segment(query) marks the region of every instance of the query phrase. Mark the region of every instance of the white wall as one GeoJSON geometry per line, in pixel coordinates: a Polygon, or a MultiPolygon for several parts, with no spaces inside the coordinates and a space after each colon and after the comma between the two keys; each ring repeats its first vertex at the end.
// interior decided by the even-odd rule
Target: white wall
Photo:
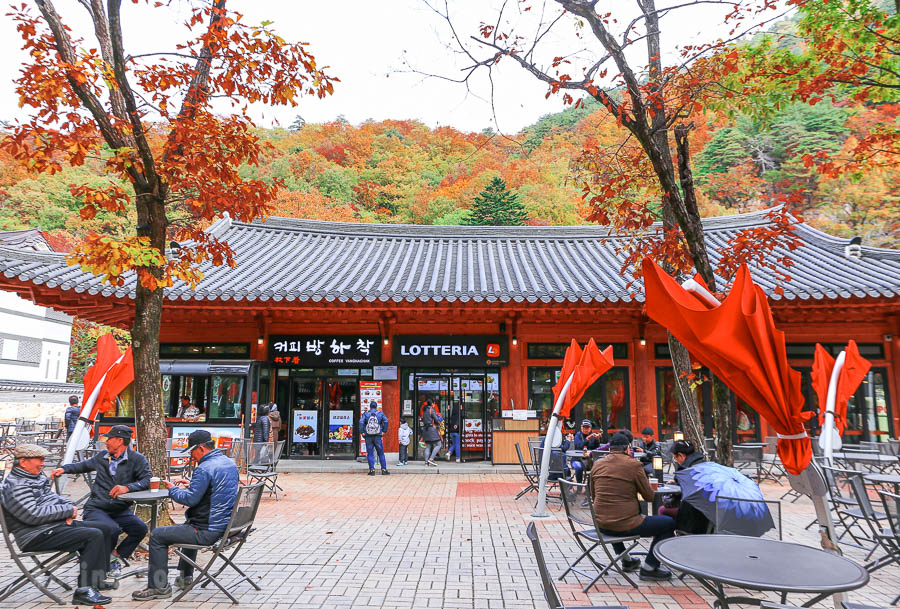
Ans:
{"type": "Polygon", "coordinates": [[[72,318],[48,308],[38,306],[10,292],[0,291],[0,379],[42,382],[66,382],[71,335],[72,318]]]}

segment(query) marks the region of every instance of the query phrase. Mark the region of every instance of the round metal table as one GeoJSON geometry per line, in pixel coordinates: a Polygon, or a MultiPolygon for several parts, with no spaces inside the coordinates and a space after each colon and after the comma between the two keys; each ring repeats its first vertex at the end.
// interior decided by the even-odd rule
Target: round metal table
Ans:
{"type": "Polygon", "coordinates": [[[761,538],[727,535],[691,535],[671,538],[658,543],[654,552],[661,562],[673,569],[690,574],[707,590],[718,598],[715,605],[721,609],[727,609],[730,602],[742,604],[760,604],[760,600],[746,597],[727,597],[723,588],[724,584],[751,590],[780,592],[783,604],[788,593],[807,593],[817,595],[801,606],[809,607],[830,595],[860,588],[869,582],[869,574],[863,567],[850,560],[815,548],[787,542],[761,538]]]}
{"type": "Polygon", "coordinates": [[[149,524],[149,528],[151,532],[155,529],[157,524],[158,508],[160,502],[168,499],[169,495],[169,490],[164,487],[155,492],[149,490],[125,493],[117,497],[117,499],[128,501],[141,505],[149,505],[151,508],[151,520],[149,524]]]}

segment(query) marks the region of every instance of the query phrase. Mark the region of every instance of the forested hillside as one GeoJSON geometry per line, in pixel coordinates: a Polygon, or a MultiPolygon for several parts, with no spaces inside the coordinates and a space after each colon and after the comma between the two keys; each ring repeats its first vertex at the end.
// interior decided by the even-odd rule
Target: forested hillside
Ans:
{"type": "MultiPolygon", "coordinates": [[[[447,126],[433,129],[413,121],[369,122],[356,126],[340,121],[261,131],[259,137],[271,143],[268,160],[257,172],[264,178],[285,183],[272,213],[278,215],[357,222],[463,224],[472,201],[496,177],[501,177],[526,208],[530,224],[578,224],[588,215],[579,193],[568,178],[571,165],[588,139],[612,145],[625,136],[603,113],[589,105],[547,116],[519,134],[463,133],[447,126]]],[[[859,174],[828,177],[804,162],[804,156],[849,147],[874,124],[898,122],[900,104],[866,106],[848,101],[843,103],[791,104],[763,123],[737,114],[734,119],[709,111],[705,125],[698,125],[693,139],[695,170],[701,190],[701,207],[705,215],[718,215],[768,207],[779,193],[801,192],[798,209],[808,222],[836,235],[861,235],[866,244],[896,246],[898,239],[900,170],[888,166],[859,174]]],[[[100,158],[80,168],[64,168],[58,173],[29,176],[7,157],[0,157],[0,226],[4,231],[37,225],[61,237],[80,237],[92,229],[122,235],[136,219],[101,211],[92,219],[79,216],[80,203],[71,193],[68,185],[93,180],[101,183],[100,158]]]]}

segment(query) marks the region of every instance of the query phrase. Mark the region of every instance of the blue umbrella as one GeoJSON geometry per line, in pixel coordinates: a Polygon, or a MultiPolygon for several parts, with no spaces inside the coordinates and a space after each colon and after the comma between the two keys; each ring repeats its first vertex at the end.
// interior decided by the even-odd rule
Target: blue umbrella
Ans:
{"type": "Polygon", "coordinates": [[[760,489],[756,483],[736,470],[713,462],[700,462],[693,466],[675,473],[675,477],[682,490],[682,500],[701,511],[711,522],[716,523],[716,532],[759,537],[776,526],[760,489]],[[719,514],[717,518],[717,497],[719,514]]]}

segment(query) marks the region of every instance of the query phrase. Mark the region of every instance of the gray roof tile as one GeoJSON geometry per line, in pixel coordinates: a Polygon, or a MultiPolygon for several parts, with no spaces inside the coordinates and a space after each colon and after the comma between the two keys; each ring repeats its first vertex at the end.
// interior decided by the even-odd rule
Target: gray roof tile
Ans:
{"type": "MultiPolygon", "coordinates": [[[[627,288],[633,277],[620,271],[622,238],[596,226],[558,227],[477,227],[355,224],[273,218],[264,223],[243,224],[221,219],[208,230],[231,245],[235,253],[236,268],[201,265],[204,278],[195,290],[180,282],[165,291],[169,301],[200,300],[334,302],[558,302],[639,302],[644,299],[639,283],[627,288]]],[[[773,299],[878,298],[900,296],[900,251],[865,247],[861,259],[845,258],[844,250],[847,240],[830,236],[800,223],[795,232],[805,245],[791,253],[778,247],[775,254],[789,254],[795,265],[785,270],[793,279],[783,285],[784,295],[775,294],[776,280],[769,270],[751,269],[754,278],[773,299]]],[[[64,254],[31,251],[0,246],[0,271],[6,277],[82,293],[134,298],[135,282],[133,273],[120,288],[103,284],[99,278],[66,264],[64,254]]],[[[739,230],[767,224],[763,211],[703,220],[712,261],[718,260],[718,253],[739,230]]]]}

